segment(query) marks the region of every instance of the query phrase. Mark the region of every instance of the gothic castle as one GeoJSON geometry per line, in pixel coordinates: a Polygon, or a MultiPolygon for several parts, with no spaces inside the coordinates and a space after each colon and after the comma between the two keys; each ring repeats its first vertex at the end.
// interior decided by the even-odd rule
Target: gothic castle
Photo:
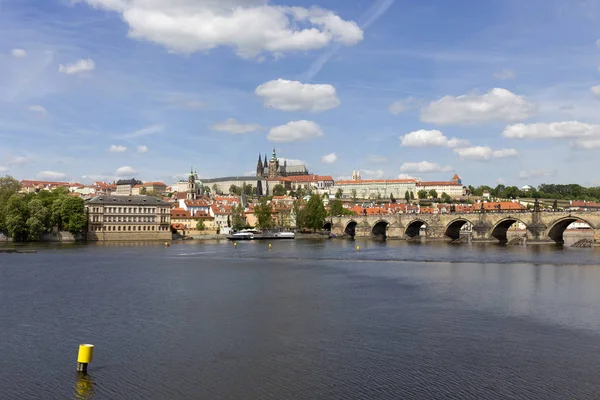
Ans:
{"type": "Polygon", "coordinates": [[[281,166],[276,154],[275,149],[273,149],[271,160],[267,161],[267,155],[264,156],[264,164],[261,159],[261,155],[259,154],[256,172],[256,176],[262,178],[273,178],[293,176],[298,176],[309,175],[308,171],[304,165],[296,165],[288,166],[286,159],[281,166]]]}

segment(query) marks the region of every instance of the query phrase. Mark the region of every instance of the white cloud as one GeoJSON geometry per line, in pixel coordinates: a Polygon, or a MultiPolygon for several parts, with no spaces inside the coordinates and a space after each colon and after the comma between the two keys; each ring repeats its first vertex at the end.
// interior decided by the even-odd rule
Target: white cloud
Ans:
{"type": "Polygon", "coordinates": [[[396,115],[400,114],[406,111],[413,109],[415,106],[416,101],[414,98],[410,97],[409,98],[401,100],[396,101],[389,105],[388,107],[388,111],[393,114],[396,115]]]}
{"type": "Polygon", "coordinates": [[[382,178],[385,174],[383,170],[381,169],[373,170],[365,169],[361,169],[360,172],[361,172],[361,176],[378,179],[378,178],[382,178]]]}
{"type": "Polygon", "coordinates": [[[129,176],[129,177],[137,173],[137,171],[133,168],[129,166],[125,166],[118,168],[115,173],[116,176],[119,177],[125,177],[129,176]]]}
{"type": "Polygon", "coordinates": [[[81,59],[76,62],[72,64],[65,64],[67,65],[59,64],[59,72],[64,73],[68,75],[77,74],[91,71],[95,69],[95,62],[91,59],[81,59]]]}
{"type": "Polygon", "coordinates": [[[67,175],[64,173],[52,171],[41,171],[36,175],[38,179],[47,179],[51,180],[64,179],[67,175]]]}
{"type": "Polygon", "coordinates": [[[327,164],[332,164],[336,162],[338,158],[335,152],[333,153],[327,154],[321,157],[321,162],[327,164]]]}
{"type": "Polygon", "coordinates": [[[285,125],[283,125],[272,128],[267,136],[268,140],[274,142],[290,142],[307,140],[323,136],[324,135],[321,127],[313,121],[301,120],[299,121],[292,121],[285,125]]]}
{"type": "Polygon", "coordinates": [[[400,168],[401,173],[422,173],[445,172],[449,172],[453,171],[453,168],[449,166],[441,166],[435,163],[425,161],[419,162],[405,162],[400,168]]]}
{"type": "Polygon", "coordinates": [[[525,119],[535,114],[536,110],[535,106],[523,97],[501,88],[495,88],[483,95],[472,94],[455,97],[447,96],[433,102],[421,110],[421,121],[429,123],[443,125],[484,123],[493,121],[514,122],[525,119]]]}
{"type": "Polygon", "coordinates": [[[594,86],[590,89],[594,96],[600,99],[600,85],[596,85],[598,86],[594,86]]]}
{"type": "Polygon", "coordinates": [[[458,154],[461,158],[478,160],[482,161],[486,161],[495,158],[500,158],[513,157],[518,155],[518,152],[514,149],[509,149],[493,150],[489,147],[485,146],[474,146],[472,147],[460,148],[454,149],[454,152],[458,154]]]}
{"type": "Polygon", "coordinates": [[[111,145],[109,149],[109,152],[116,153],[122,153],[126,151],[127,149],[127,147],[120,145],[111,145]]]}
{"type": "Polygon", "coordinates": [[[265,107],[273,108],[278,110],[287,111],[306,111],[317,112],[324,111],[338,107],[340,103],[334,86],[327,84],[304,84],[300,82],[281,79],[277,79],[264,83],[256,88],[255,93],[264,99],[264,103],[265,107]]]}
{"type": "Polygon", "coordinates": [[[125,135],[124,134],[124,138],[130,138],[128,139],[135,138],[155,134],[164,131],[165,127],[164,125],[150,125],[152,126],[145,127],[129,134],[125,135]]]}
{"type": "Polygon", "coordinates": [[[535,178],[551,176],[555,173],[551,170],[541,169],[538,170],[520,171],[519,175],[519,179],[522,180],[526,180],[531,178],[535,178]]]}
{"type": "Polygon", "coordinates": [[[11,158],[10,156],[6,163],[9,167],[15,165],[24,165],[30,162],[31,161],[29,158],[21,156],[12,156],[11,158]]]}
{"type": "Polygon", "coordinates": [[[420,179],[409,174],[403,173],[402,173],[398,175],[398,179],[401,179],[420,180],[420,179]]]}
{"type": "Polygon", "coordinates": [[[257,57],[262,51],[277,54],[294,51],[305,51],[319,49],[333,43],[351,46],[363,40],[363,32],[355,22],[344,20],[332,12],[318,7],[305,8],[270,5],[264,0],[179,0],[175,1],[143,0],[80,0],[96,8],[119,12],[123,21],[129,25],[129,37],[156,43],[174,52],[189,54],[200,51],[206,51],[222,46],[232,47],[240,57],[257,57]]]}
{"type": "Polygon", "coordinates": [[[598,139],[583,139],[577,140],[571,143],[571,147],[582,150],[590,150],[599,149],[600,147],[600,138],[596,138],[598,139]]]}
{"type": "Polygon", "coordinates": [[[149,151],[148,147],[144,145],[141,145],[137,147],[138,154],[139,153],[145,153],[149,151]]]}
{"type": "Polygon", "coordinates": [[[8,167],[4,166],[0,166],[0,172],[6,172],[10,169],[8,167]]]}
{"type": "Polygon", "coordinates": [[[385,156],[377,155],[368,155],[367,157],[367,161],[374,164],[382,164],[387,162],[387,158],[385,156]]]}
{"type": "Polygon", "coordinates": [[[17,48],[15,48],[11,50],[11,56],[15,58],[23,58],[27,57],[27,51],[23,49],[17,48]]]}
{"type": "Polygon", "coordinates": [[[256,131],[261,129],[261,126],[257,124],[242,124],[232,118],[230,118],[223,122],[213,124],[211,127],[212,130],[221,132],[225,132],[233,134],[242,134],[256,131]]]}
{"type": "Polygon", "coordinates": [[[515,75],[514,71],[506,69],[494,73],[494,77],[497,79],[504,80],[512,79],[516,76],[515,75]]]}
{"type": "Polygon", "coordinates": [[[561,139],[582,138],[600,136],[600,125],[595,125],[574,121],[567,121],[565,122],[543,123],[525,124],[521,123],[507,126],[503,132],[503,136],[507,138],[524,139],[561,139]]]}
{"type": "Polygon", "coordinates": [[[401,145],[405,147],[449,147],[453,148],[459,146],[466,146],[470,143],[465,140],[455,138],[449,139],[438,130],[425,130],[421,129],[421,130],[411,132],[405,135],[400,137],[401,145]]]}
{"type": "Polygon", "coordinates": [[[33,112],[38,113],[41,115],[47,115],[48,113],[47,109],[44,107],[40,105],[32,105],[28,107],[28,110],[33,112]]]}

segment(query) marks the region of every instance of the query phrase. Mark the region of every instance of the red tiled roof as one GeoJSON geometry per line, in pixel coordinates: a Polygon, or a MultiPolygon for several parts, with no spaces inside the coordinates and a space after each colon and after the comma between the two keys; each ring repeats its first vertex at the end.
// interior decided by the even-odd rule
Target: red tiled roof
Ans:
{"type": "Polygon", "coordinates": [[[206,207],[210,206],[210,203],[205,200],[201,199],[199,200],[185,200],[185,205],[189,207],[206,207]]]}
{"type": "Polygon", "coordinates": [[[167,185],[162,182],[147,182],[143,183],[143,186],[147,187],[148,186],[165,186],[167,185]]]}
{"type": "Polygon", "coordinates": [[[600,203],[597,203],[589,201],[577,200],[572,201],[572,202],[570,206],[572,207],[591,208],[600,208],[600,203]]]}
{"type": "Polygon", "coordinates": [[[69,186],[72,184],[68,182],[48,181],[24,180],[22,180],[21,183],[22,186],[35,186],[39,185],[50,186],[69,186]]]}
{"type": "Polygon", "coordinates": [[[417,181],[413,179],[391,179],[387,180],[383,179],[374,179],[370,180],[346,180],[336,181],[335,184],[352,184],[373,183],[416,183],[417,181]]]}
{"type": "Polygon", "coordinates": [[[457,182],[449,181],[433,181],[431,182],[419,182],[418,181],[417,186],[463,186],[457,182]]]}

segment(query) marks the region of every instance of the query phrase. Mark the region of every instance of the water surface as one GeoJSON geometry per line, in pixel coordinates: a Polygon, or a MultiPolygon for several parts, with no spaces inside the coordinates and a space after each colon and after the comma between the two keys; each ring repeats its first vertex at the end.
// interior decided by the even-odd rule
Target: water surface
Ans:
{"type": "Polygon", "coordinates": [[[45,246],[36,254],[0,254],[0,398],[186,399],[402,399],[597,399],[600,392],[600,289],[599,249],[571,249],[558,246],[503,247],[488,245],[460,245],[297,240],[285,242],[262,243],[198,242],[177,243],[169,247],[151,243],[45,246]],[[78,343],[95,343],[97,353],[86,378],[74,373],[78,343]]]}

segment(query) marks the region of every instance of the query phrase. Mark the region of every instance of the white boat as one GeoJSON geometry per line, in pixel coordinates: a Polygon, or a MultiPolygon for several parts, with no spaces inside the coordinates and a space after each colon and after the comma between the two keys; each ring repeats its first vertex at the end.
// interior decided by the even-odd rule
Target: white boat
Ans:
{"type": "Polygon", "coordinates": [[[227,238],[230,240],[254,240],[255,236],[254,237],[254,232],[248,231],[241,231],[228,236],[227,238]]]}

